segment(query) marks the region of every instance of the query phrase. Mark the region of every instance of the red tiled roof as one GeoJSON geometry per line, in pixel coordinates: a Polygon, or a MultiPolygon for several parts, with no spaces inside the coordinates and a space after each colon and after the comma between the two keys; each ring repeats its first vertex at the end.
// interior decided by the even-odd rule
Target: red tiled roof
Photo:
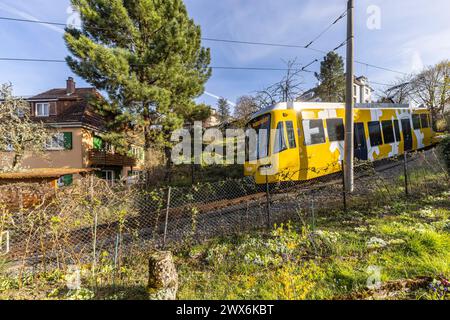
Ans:
{"type": "Polygon", "coordinates": [[[59,88],[57,89],[52,89],[32,97],[27,100],[29,101],[42,100],[62,100],[70,102],[70,106],[63,110],[64,111],[58,110],[58,115],[52,115],[48,117],[38,118],[34,118],[38,121],[40,121],[46,124],[62,124],[79,123],[88,125],[103,131],[105,127],[105,121],[103,117],[96,112],[93,106],[89,104],[90,99],[101,96],[95,88],[76,88],[75,94],[68,95],[66,89],[59,88]]]}
{"type": "Polygon", "coordinates": [[[91,88],[77,88],[74,94],[67,95],[67,88],[58,88],[49,90],[45,92],[39,94],[28,99],[29,100],[43,100],[50,99],[48,100],[55,99],[65,99],[74,100],[79,99],[88,100],[90,96],[94,96],[98,94],[95,88],[89,87],[91,88]]]}

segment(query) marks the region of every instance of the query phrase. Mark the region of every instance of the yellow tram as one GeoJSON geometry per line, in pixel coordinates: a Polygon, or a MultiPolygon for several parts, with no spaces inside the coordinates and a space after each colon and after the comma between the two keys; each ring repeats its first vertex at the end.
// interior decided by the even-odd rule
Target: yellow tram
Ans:
{"type": "MultiPolygon", "coordinates": [[[[345,105],[340,103],[292,102],[278,104],[254,114],[248,124],[249,131],[255,132],[255,143],[248,143],[251,139],[247,137],[246,161],[244,165],[245,176],[254,176],[256,183],[308,180],[341,171],[341,162],[344,156],[344,127],[345,105]]],[[[355,157],[361,160],[375,161],[403,154],[405,150],[412,151],[427,148],[433,144],[434,133],[432,129],[429,111],[425,108],[414,109],[408,105],[388,104],[356,104],[354,112],[354,124],[355,157]]]]}

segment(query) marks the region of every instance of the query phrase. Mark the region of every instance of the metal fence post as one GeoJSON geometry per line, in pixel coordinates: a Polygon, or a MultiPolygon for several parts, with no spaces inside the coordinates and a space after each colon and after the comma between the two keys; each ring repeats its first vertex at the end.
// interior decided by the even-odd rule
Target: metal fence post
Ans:
{"type": "Polygon", "coordinates": [[[168,192],[167,199],[167,203],[165,221],[164,231],[163,242],[163,249],[165,249],[166,245],[166,241],[168,225],[168,220],[170,207],[171,197],[171,187],[169,187],[168,192]]]}
{"type": "Polygon", "coordinates": [[[344,164],[344,160],[341,161],[342,173],[342,183],[343,189],[342,193],[343,197],[343,202],[344,212],[347,213],[347,199],[346,186],[345,179],[344,164]]]}
{"type": "Polygon", "coordinates": [[[267,219],[267,227],[270,228],[270,209],[271,211],[270,202],[270,192],[269,188],[268,175],[266,175],[266,201],[267,219]]]}
{"type": "Polygon", "coordinates": [[[407,150],[406,152],[405,150],[403,159],[404,161],[404,173],[405,193],[407,197],[409,195],[408,176],[407,155],[407,150]]]}
{"type": "Polygon", "coordinates": [[[2,249],[3,243],[3,237],[5,234],[5,244],[6,242],[5,248],[5,252],[0,252],[0,254],[6,255],[7,254],[10,252],[10,235],[9,231],[4,231],[0,233],[0,249],[2,249]]]}
{"type": "Polygon", "coordinates": [[[93,260],[92,271],[95,276],[96,264],[96,254],[97,236],[97,232],[98,218],[98,214],[99,213],[95,212],[94,221],[93,240],[93,260]]]}

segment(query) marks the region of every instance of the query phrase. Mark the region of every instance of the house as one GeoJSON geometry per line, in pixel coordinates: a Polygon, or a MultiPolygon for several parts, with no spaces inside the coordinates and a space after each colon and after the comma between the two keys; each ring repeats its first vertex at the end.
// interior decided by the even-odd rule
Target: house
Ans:
{"type": "Polygon", "coordinates": [[[354,81],[354,89],[353,87],[354,94],[353,98],[355,103],[372,103],[372,94],[374,90],[370,87],[368,80],[365,76],[359,76],[361,77],[356,77],[354,81]]]}
{"type": "MultiPolygon", "coordinates": [[[[372,95],[374,90],[371,88],[368,80],[364,75],[359,77],[355,77],[353,91],[353,99],[355,103],[372,103],[372,95]]],[[[322,102],[320,97],[316,96],[315,92],[315,88],[308,90],[301,95],[297,100],[301,102],[322,102]]]]}
{"type": "Polygon", "coordinates": [[[206,128],[216,127],[221,124],[220,123],[219,117],[217,112],[215,109],[211,108],[211,114],[209,118],[205,120],[203,126],[206,128]]]}
{"type": "MultiPolygon", "coordinates": [[[[114,148],[105,143],[101,138],[101,134],[106,132],[106,121],[95,110],[91,103],[93,98],[103,98],[95,88],[77,88],[73,78],[69,77],[66,83],[66,87],[53,89],[47,91],[26,99],[30,104],[31,120],[43,122],[49,130],[55,131],[53,137],[45,146],[46,152],[41,156],[30,154],[23,159],[22,167],[31,169],[42,168],[97,168],[100,176],[111,181],[138,174],[143,163],[144,154],[142,146],[132,146],[129,153],[125,155],[114,152],[114,148]]],[[[69,184],[78,176],[68,175],[61,178],[61,183],[69,184]]]]}

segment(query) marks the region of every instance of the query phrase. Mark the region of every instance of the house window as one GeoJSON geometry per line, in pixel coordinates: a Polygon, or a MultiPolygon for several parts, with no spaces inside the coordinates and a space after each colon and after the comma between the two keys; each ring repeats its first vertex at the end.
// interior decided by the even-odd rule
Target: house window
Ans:
{"type": "Polygon", "coordinates": [[[115,180],[115,172],[112,170],[103,170],[101,173],[101,177],[107,181],[108,183],[113,184],[115,180]]]}
{"type": "Polygon", "coordinates": [[[383,144],[382,135],[379,121],[373,121],[375,122],[370,122],[368,123],[369,133],[371,145],[372,147],[379,146],[383,144]]]}
{"type": "Polygon", "coordinates": [[[305,140],[305,145],[307,146],[325,143],[326,142],[324,130],[323,121],[321,120],[304,120],[303,123],[304,132],[305,140]]]}
{"type": "Polygon", "coordinates": [[[141,147],[131,146],[131,156],[136,159],[140,160],[144,160],[144,152],[142,148],[141,147]]]}
{"type": "Polygon", "coordinates": [[[343,119],[328,119],[326,120],[327,124],[327,127],[329,139],[330,142],[343,141],[344,141],[345,137],[344,131],[345,133],[343,119]]]}
{"type": "Polygon", "coordinates": [[[64,150],[65,148],[65,138],[64,133],[56,133],[58,134],[54,134],[48,141],[45,146],[47,150],[64,150]]]}
{"type": "Polygon", "coordinates": [[[49,117],[50,113],[50,104],[48,103],[36,103],[36,108],[35,113],[36,117],[49,117]]]}
{"type": "Polygon", "coordinates": [[[394,131],[393,125],[392,121],[388,120],[390,121],[382,121],[382,125],[384,140],[385,144],[390,144],[395,142],[394,131]]]}
{"type": "Polygon", "coordinates": [[[354,94],[356,97],[357,93],[357,87],[358,86],[354,85],[354,94]]]}

